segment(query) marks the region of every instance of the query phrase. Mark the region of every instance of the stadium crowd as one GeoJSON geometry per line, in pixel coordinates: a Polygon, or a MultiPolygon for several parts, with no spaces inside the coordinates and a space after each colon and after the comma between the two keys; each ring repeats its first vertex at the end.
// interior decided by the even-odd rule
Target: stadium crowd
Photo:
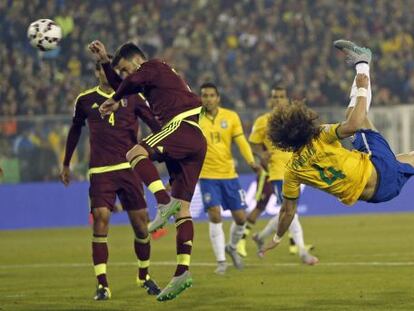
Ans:
{"type": "MultiPolygon", "coordinates": [[[[2,82],[0,117],[28,116],[48,114],[71,114],[73,102],[79,92],[94,85],[93,63],[85,47],[92,39],[101,39],[111,51],[127,39],[136,42],[152,57],[159,57],[174,65],[195,90],[204,81],[214,81],[220,88],[224,105],[242,111],[265,108],[269,88],[272,84],[281,83],[286,86],[291,97],[305,98],[311,106],[341,105],[346,102],[353,71],[347,69],[340,55],[332,47],[332,41],[339,38],[348,38],[369,46],[375,54],[373,69],[374,105],[391,105],[414,102],[414,7],[409,0],[367,0],[372,4],[361,7],[358,1],[305,0],[301,1],[245,0],[237,1],[178,0],[164,1],[126,0],[122,1],[100,0],[95,1],[67,0],[48,1],[44,0],[20,1],[0,0],[0,39],[4,44],[0,52],[2,82]],[[29,45],[26,35],[27,25],[39,18],[51,18],[61,25],[64,37],[58,49],[42,54],[29,45]]],[[[1,122],[0,141],[17,134],[26,135],[24,129],[17,129],[13,121],[1,122]]]]}

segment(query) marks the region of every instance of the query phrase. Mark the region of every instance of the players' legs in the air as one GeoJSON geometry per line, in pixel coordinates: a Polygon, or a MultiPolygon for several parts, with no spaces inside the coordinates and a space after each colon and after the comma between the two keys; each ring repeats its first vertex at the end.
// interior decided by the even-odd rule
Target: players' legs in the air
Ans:
{"type": "MultiPolygon", "coordinates": [[[[334,46],[345,54],[347,63],[353,66],[355,66],[356,74],[366,74],[370,79],[370,64],[372,57],[372,52],[367,48],[361,47],[350,41],[344,40],[338,40],[334,42],[334,46]]],[[[346,116],[348,116],[356,105],[356,95],[357,93],[356,78],[355,76],[350,92],[350,101],[346,112],[346,116]]],[[[371,103],[372,97],[371,84],[369,79],[367,98],[367,111],[368,113],[371,103]]],[[[371,121],[367,117],[364,121],[363,128],[368,129],[376,130],[374,126],[371,121]]]]}
{"type": "Polygon", "coordinates": [[[109,208],[105,207],[97,207],[92,209],[93,223],[92,254],[94,269],[98,284],[96,294],[94,298],[96,300],[106,300],[111,298],[111,294],[108,284],[106,270],[107,272],[108,250],[107,239],[109,228],[109,223],[111,212],[109,208]]]}
{"type": "Polygon", "coordinates": [[[414,151],[412,151],[408,153],[404,153],[396,155],[396,157],[399,162],[408,164],[414,167],[414,151]]]}
{"type": "Polygon", "coordinates": [[[158,205],[157,216],[149,227],[149,231],[152,232],[164,226],[170,217],[176,214],[180,207],[179,201],[174,198],[170,198],[155,166],[150,159],[148,151],[141,145],[135,145],[126,155],[127,160],[129,161],[134,172],[138,174],[144,183],[155,196],[158,205]]]}
{"type": "MultiPolygon", "coordinates": [[[[198,126],[182,121],[174,131],[154,140],[154,136],[150,136],[149,139],[144,139],[143,145],[145,146],[146,154],[150,156],[152,160],[165,161],[169,172],[172,198],[171,202],[175,201],[179,204],[177,209],[170,204],[165,206],[161,205],[157,212],[157,216],[152,223],[154,225],[149,227],[149,231],[154,230],[164,225],[168,220],[171,215],[175,214],[175,222],[177,233],[176,237],[177,265],[173,278],[157,297],[157,300],[162,301],[173,299],[184,290],[192,285],[192,280],[189,270],[191,255],[194,233],[194,228],[190,210],[190,204],[198,179],[203,163],[207,147],[205,138],[198,126]]],[[[131,164],[138,163],[137,160],[131,160],[131,164]]]]}
{"type": "MultiPolygon", "coordinates": [[[[413,153],[403,154],[395,156],[389,145],[382,135],[378,133],[367,117],[362,127],[354,136],[353,147],[357,150],[371,154],[370,160],[375,166],[374,175],[375,179],[373,183],[368,183],[361,198],[359,199],[374,203],[384,202],[390,200],[398,195],[404,185],[410,177],[414,176],[414,158],[413,153]]],[[[344,40],[339,40],[334,42],[334,46],[343,52],[347,57],[347,62],[355,66],[357,73],[365,74],[369,76],[369,66],[372,56],[371,51],[367,48],[359,47],[355,43],[344,40]]],[[[351,89],[350,102],[347,113],[351,112],[356,102],[356,81],[355,79],[351,89]]],[[[370,82],[368,86],[367,103],[367,112],[370,106],[372,96],[370,82]]]]}

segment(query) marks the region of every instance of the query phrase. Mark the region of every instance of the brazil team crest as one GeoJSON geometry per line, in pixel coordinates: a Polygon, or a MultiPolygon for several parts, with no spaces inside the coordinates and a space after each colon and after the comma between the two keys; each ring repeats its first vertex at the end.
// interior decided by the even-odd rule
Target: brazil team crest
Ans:
{"type": "Polygon", "coordinates": [[[203,197],[203,200],[205,204],[207,204],[211,202],[212,197],[210,193],[205,193],[203,197]]]}
{"type": "Polygon", "coordinates": [[[228,126],[227,120],[221,120],[221,124],[220,122],[221,128],[226,129],[228,126]]]}

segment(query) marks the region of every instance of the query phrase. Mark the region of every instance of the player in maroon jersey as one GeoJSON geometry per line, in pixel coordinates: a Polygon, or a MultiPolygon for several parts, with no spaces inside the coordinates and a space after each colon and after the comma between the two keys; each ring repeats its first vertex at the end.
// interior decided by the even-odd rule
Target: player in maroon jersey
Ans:
{"type": "Polygon", "coordinates": [[[81,135],[82,128],[87,120],[90,133],[90,161],[89,166],[90,186],[89,191],[91,212],[93,217],[92,255],[98,283],[95,300],[105,300],[111,297],[106,275],[106,266],[108,258],[107,236],[110,217],[115,205],[116,195],[120,200],[123,207],[127,212],[135,235],[134,247],[138,262],[138,270],[137,283],[146,289],[148,294],[155,295],[159,294],[160,290],[156,284],[150,277],[148,272],[150,252],[150,245],[147,227],[148,219],[148,214],[144,197],[142,183],[139,177],[131,168],[129,163],[125,159],[125,153],[137,143],[138,122],[137,117],[141,118],[154,132],[160,129],[159,123],[155,119],[146,103],[142,94],[129,95],[126,108],[116,113],[109,114],[108,118],[102,119],[99,110],[100,105],[106,100],[111,97],[114,92],[109,85],[99,62],[97,62],[95,74],[99,81],[99,85],[80,94],[76,100],[73,122],[68,135],[64,162],[61,177],[62,182],[67,186],[70,181],[70,171],[69,166],[71,158],[81,135]]]}
{"type": "Polygon", "coordinates": [[[160,301],[172,299],[192,284],[189,268],[193,237],[193,225],[189,207],[204,159],[206,151],[206,141],[198,125],[198,120],[201,109],[201,102],[198,96],[193,93],[181,77],[167,64],[157,59],[147,60],[144,54],[137,46],[132,43],[123,44],[116,52],[111,65],[124,76],[123,80],[112,70],[106,55],[105,47],[100,41],[93,41],[88,48],[103,62],[107,62],[104,67],[108,79],[119,85],[115,94],[100,107],[101,112],[104,116],[118,109],[122,98],[137,91],[142,91],[147,99],[155,116],[160,120],[162,127],[160,131],[145,138],[128,152],[126,156],[131,165],[140,176],[150,191],[155,195],[158,205],[157,216],[148,228],[150,232],[164,226],[171,215],[176,215],[177,267],[174,276],[170,282],[156,298],[160,301]],[[167,192],[152,161],[165,161],[170,175],[171,197],[167,192]]]}

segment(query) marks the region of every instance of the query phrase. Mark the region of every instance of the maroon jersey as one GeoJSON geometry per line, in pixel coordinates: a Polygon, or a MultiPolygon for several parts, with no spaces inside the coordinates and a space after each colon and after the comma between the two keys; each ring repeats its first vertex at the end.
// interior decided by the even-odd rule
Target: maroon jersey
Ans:
{"type": "MultiPolygon", "coordinates": [[[[70,142],[71,139],[72,128],[81,128],[87,120],[90,133],[90,167],[97,167],[114,165],[126,162],[125,156],[128,150],[134,146],[137,142],[138,124],[137,117],[143,119],[153,131],[157,131],[160,127],[158,123],[154,118],[145,100],[138,94],[128,96],[126,107],[102,119],[99,112],[99,106],[112,95],[103,93],[98,86],[81,94],[76,101],[72,127],[69,133],[64,165],[69,165],[70,159],[74,150],[73,145],[77,145],[70,142]]],[[[77,134],[72,136],[76,139],[77,134]]]]}
{"type": "MultiPolygon", "coordinates": [[[[141,91],[150,104],[152,111],[160,121],[163,126],[170,120],[177,115],[181,113],[201,106],[201,101],[199,97],[191,91],[189,87],[181,77],[166,63],[156,59],[152,59],[143,63],[137,71],[124,79],[113,96],[114,100],[118,101],[125,96],[131,94],[136,93],[141,91]]],[[[111,78],[107,75],[108,80],[111,78]]]]}

